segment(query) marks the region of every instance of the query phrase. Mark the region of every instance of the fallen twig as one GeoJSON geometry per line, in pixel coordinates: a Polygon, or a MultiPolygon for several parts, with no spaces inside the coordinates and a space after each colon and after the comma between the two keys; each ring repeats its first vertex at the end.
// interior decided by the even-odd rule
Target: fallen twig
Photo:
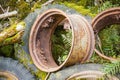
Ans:
{"type": "Polygon", "coordinates": [[[8,28],[3,30],[0,34],[0,43],[1,43],[6,39],[12,36],[13,36],[19,32],[25,29],[25,22],[21,21],[23,22],[19,22],[18,24],[14,24],[12,25],[8,28]]]}
{"type": "Polygon", "coordinates": [[[54,0],[49,0],[43,4],[41,5],[44,6],[45,6],[52,3],[54,0]]]}
{"type": "Polygon", "coordinates": [[[0,43],[0,47],[3,46],[10,44],[19,43],[21,40],[21,38],[24,32],[24,30],[23,30],[19,32],[15,35],[11,37],[6,39],[2,42],[0,43]]]}
{"type": "Polygon", "coordinates": [[[9,12],[2,14],[0,14],[0,19],[12,16],[16,15],[18,12],[16,11],[11,11],[13,12],[9,12]]]}

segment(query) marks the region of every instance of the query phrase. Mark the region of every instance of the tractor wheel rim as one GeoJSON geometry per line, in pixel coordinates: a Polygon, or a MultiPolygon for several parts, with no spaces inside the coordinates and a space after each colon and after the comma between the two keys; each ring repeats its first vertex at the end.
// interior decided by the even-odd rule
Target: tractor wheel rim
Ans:
{"type": "MultiPolygon", "coordinates": [[[[109,25],[116,24],[120,24],[120,7],[115,7],[117,8],[111,8],[107,10],[102,12],[95,17],[92,22],[92,26],[95,34],[95,38],[96,36],[99,32],[100,31],[105,27],[109,25]]],[[[95,50],[95,52],[99,52],[97,54],[105,59],[112,61],[113,60],[118,60],[107,56],[103,54],[98,51],[95,50]]]]}
{"type": "Polygon", "coordinates": [[[91,26],[90,25],[82,16],[78,15],[68,15],[63,12],[63,11],[56,9],[51,9],[49,10],[37,17],[37,18],[31,29],[30,33],[29,44],[29,50],[34,63],[37,67],[43,71],[48,72],[52,72],[60,69],[61,67],[70,65],[74,64],[78,62],[84,62],[89,59],[93,51],[94,47],[94,34],[91,26]],[[54,60],[52,56],[51,47],[51,43],[50,38],[51,40],[51,35],[52,35],[55,29],[60,22],[64,20],[65,19],[67,19],[68,20],[70,25],[72,29],[72,42],[70,50],[68,55],[66,59],[61,65],[57,65],[54,60]],[[50,20],[51,19],[53,20],[50,20]]]}
{"type": "Polygon", "coordinates": [[[0,77],[4,78],[8,80],[18,80],[18,78],[13,74],[7,71],[0,71],[0,77]]]}
{"type": "Polygon", "coordinates": [[[90,80],[100,80],[98,79],[102,80],[100,79],[104,78],[102,79],[107,78],[104,80],[108,79],[106,80],[119,80],[117,77],[109,75],[105,76],[104,77],[105,74],[103,72],[99,71],[93,71],[89,70],[91,71],[84,71],[77,73],[74,74],[67,78],[67,80],[77,80],[81,79],[90,80]]]}

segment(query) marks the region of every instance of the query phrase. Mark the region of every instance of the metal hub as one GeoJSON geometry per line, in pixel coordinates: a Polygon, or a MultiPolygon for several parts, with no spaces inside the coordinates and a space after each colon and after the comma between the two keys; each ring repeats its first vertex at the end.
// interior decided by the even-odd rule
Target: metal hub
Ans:
{"type": "Polygon", "coordinates": [[[38,16],[34,24],[31,29],[30,33],[29,44],[29,50],[34,63],[35,63],[36,66],[43,71],[48,72],[52,72],[60,69],[61,67],[71,65],[76,63],[79,62],[81,63],[86,61],[87,60],[88,60],[92,53],[94,48],[94,34],[91,26],[90,25],[82,16],[73,14],[72,15],[68,15],[63,12],[63,11],[56,9],[51,9],[38,16]],[[65,28],[66,28],[70,27],[72,30],[72,44],[68,55],[66,59],[61,65],[57,65],[54,59],[53,58],[51,50],[51,37],[53,34],[56,28],[62,21],[63,23],[65,28]],[[68,24],[69,22],[69,26],[68,24]],[[67,21],[64,21],[65,20],[67,21]]]}

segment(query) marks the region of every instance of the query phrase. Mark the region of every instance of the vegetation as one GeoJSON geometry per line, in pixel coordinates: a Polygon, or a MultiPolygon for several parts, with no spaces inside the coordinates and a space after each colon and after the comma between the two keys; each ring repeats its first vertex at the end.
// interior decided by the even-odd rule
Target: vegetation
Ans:
{"type": "Polygon", "coordinates": [[[65,60],[69,52],[71,47],[72,37],[72,31],[71,30],[67,30],[63,29],[63,27],[62,26],[58,26],[55,31],[52,37],[52,50],[53,56],[57,63],[60,64],[65,60]]]}
{"type": "Polygon", "coordinates": [[[64,2],[63,4],[68,7],[74,9],[78,12],[83,15],[85,15],[93,17],[97,14],[92,13],[90,9],[86,9],[84,6],[75,4],[76,3],[64,2]]]}
{"type": "Polygon", "coordinates": [[[15,58],[15,59],[19,60],[32,74],[36,77],[36,80],[40,80],[38,79],[44,80],[47,74],[47,73],[44,72],[39,70],[34,64],[29,54],[27,54],[24,50],[23,51],[22,44],[20,44],[16,43],[15,45],[14,43],[15,54],[14,52],[15,58]]]}
{"type": "Polygon", "coordinates": [[[111,63],[106,63],[104,69],[103,67],[103,72],[105,72],[107,74],[112,74],[113,75],[117,73],[120,73],[120,61],[114,61],[111,63]]]}
{"type": "Polygon", "coordinates": [[[102,50],[104,51],[102,51],[105,55],[114,57],[115,58],[119,58],[120,56],[120,34],[119,36],[120,32],[120,25],[113,25],[109,27],[107,27],[100,32],[99,35],[101,40],[102,50]]]}

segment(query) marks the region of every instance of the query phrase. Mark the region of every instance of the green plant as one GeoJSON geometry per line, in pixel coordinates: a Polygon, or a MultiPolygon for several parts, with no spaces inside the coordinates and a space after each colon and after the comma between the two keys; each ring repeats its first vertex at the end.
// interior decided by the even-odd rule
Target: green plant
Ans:
{"type": "Polygon", "coordinates": [[[88,62],[91,63],[98,63],[101,64],[107,63],[111,62],[102,58],[94,52],[93,52],[92,56],[88,62]]]}
{"type": "Polygon", "coordinates": [[[58,64],[61,64],[66,58],[69,52],[71,46],[72,38],[72,31],[71,30],[67,30],[63,29],[63,27],[62,26],[58,26],[55,31],[53,35],[52,36],[52,40],[51,38],[52,42],[52,50],[53,56],[55,60],[58,64]]]}
{"type": "Polygon", "coordinates": [[[98,8],[98,12],[101,12],[105,10],[106,9],[111,8],[116,6],[118,5],[114,5],[109,1],[107,1],[105,2],[100,5],[101,7],[98,8]]]}
{"type": "Polygon", "coordinates": [[[101,31],[100,30],[99,36],[101,41],[101,45],[102,51],[105,55],[110,56],[116,58],[120,56],[120,31],[119,33],[120,29],[120,25],[114,25],[106,27],[101,31]]]}
{"type": "MultiPolygon", "coordinates": [[[[99,37],[100,41],[97,41],[96,39],[96,48],[103,53],[104,53],[104,55],[115,58],[118,58],[119,60],[120,56],[120,34],[119,29],[120,31],[120,25],[114,25],[106,27],[104,29],[99,32],[99,37]]],[[[105,60],[100,57],[94,52],[90,60],[90,62],[98,63],[105,64],[106,63],[110,63],[110,61],[106,60],[105,60]]]]}
{"type": "Polygon", "coordinates": [[[103,69],[102,69],[105,74],[112,74],[113,75],[117,73],[120,73],[120,61],[114,61],[111,63],[106,63],[103,69]]]}
{"type": "Polygon", "coordinates": [[[119,29],[120,31],[120,25],[110,25],[112,26],[108,26],[103,29],[99,32],[99,36],[100,42],[99,41],[97,45],[96,43],[96,48],[103,53],[104,53],[104,55],[115,58],[119,59],[116,61],[114,61],[110,63],[110,62],[103,60],[105,59],[100,59],[100,57],[95,54],[94,53],[91,59],[92,62],[92,59],[94,63],[95,62],[105,64],[103,71],[104,72],[107,74],[112,74],[112,75],[120,72],[120,60],[119,62],[120,54],[120,34],[119,29]],[[106,62],[103,62],[104,61],[106,62]]]}
{"type": "MultiPolygon", "coordinates": [[[[108,26],[103,29],[99,32],[98,37],[96,39],[96,45],[95,45],[98,50],[103,54],[110,57],[117,58],[119,59],[120,57],[120,34],[119,29],[120,31],[120,25],[111,25],[113,26],[108,26]]],[[[100,57],[94,52],[90,60],[90,62],[101,63],[102,64],[110,62],[111,61],[105,60],[104,59],[100,57]]]]}

